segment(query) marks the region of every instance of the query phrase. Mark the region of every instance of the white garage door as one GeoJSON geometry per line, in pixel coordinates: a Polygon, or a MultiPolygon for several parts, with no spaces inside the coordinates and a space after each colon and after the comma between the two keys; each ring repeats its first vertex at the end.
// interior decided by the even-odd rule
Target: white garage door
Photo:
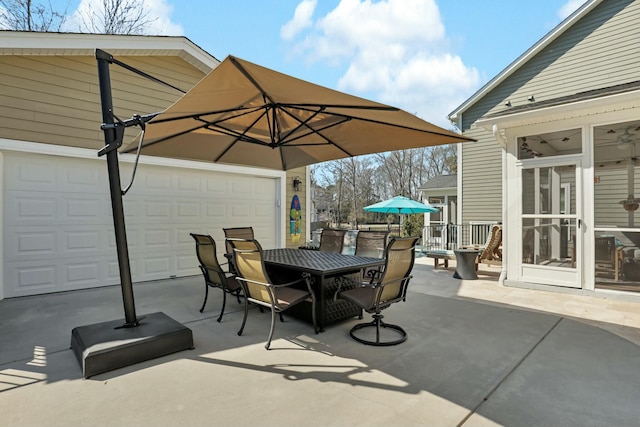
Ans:
{"type": "MultiPolygon", "coordinates": [[[[13,297],[111,285],[120,283],[109,194],[106,160],[97,160],[21,154],[4,154],[4,297],[13,297]]],[[[265,248],[275,247],[277,242],[276,179],[218,172],[160,166],[140,165],[132,189],[124,198],[124,203],[132,276],[134,282],[198,274],[195,246],[189,232],[211,234],[218,244],[219,257],[224,251],[222,228],[251,225],[265,248]]],[[[127,186],[132,165],[121,163],[122,186],[127,186]]]]}

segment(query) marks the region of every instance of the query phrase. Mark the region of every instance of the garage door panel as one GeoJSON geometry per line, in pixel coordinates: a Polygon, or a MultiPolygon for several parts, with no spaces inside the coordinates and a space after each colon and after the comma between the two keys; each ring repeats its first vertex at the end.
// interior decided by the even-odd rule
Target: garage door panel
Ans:
{"type": "Polygon", "coordinates": [[[144,248],[148,250],[156,250],[160,249],[165,251],[169,249],[170,241],[170,231],[165,228],[148,228],[143,230],[144,238],[144,248]]]}
{"type": "Polygon", "coordinates": [[[101,278],[99,273],[101,268],[99,260],[92,260],[94,261],[89,261],[67,264],[63,270],[63,283],[65,287],[77,289],[95,286],[99,283],[101,278]]]}
{"type": "Polygon", "coordinates": [[[181,175],[177,178],[176,187],[179,193],[185,196],[200,196],[202,193],[203,180],[201,176],[197,173],[191,173],[187,174],[181,175]]]}
{"type": "Polygon", "coordinates": [[[208,220],[216,221],[225,219],[226,215],[226,206],[219,202],[209,202],[205,204],[205,219],[210,219],[208,220]]]}
{"type": "Polygon", "coordinates": [[[203,212],[202,203],[198,201],[177,200],[175,203],[175,216],[178,221],[188,221],[199,220],[202,216],[203,212]]]}
{"type": "Polygon", "coordinates": [[[230,180],[230,187],[231,193],[234,198],[246,198],[254,193],[254,186],[251,181],[243,177],[243,178],[235,180],[230,180]]]}
{"type": "Polygon", "coordinates": [[[17,222],[30,223],[46,220],[53,221],[57,218],[58,208],[57,197],[48,195],[46,193],[36,192],[25,195],[13,191],[5,192],[6,207],[5,210],[5,215],[8,215],[11,222],[17,222]]]}
{"type": "Polygon", "coordinates": [[[14,176],[13,186],[8,188],[23,190],[40,191],[51,191],[56,189],[57,180],[56,177],[56,167],[54,163],[48,163],[42,158],[35,158],[30,162],[18,162],[20,163],[5,162],[5,169],[8,176],[14,176]]]}
{"type": "Polygon", "coordinates": [[[57,242],[58,240],[56,231],[46,229],[29,231],[25,232],[15,228],[5,230],[5,242],[9,243],[5,251],[9,255],[4,258],[9,261],[24,259],[54,257],[57,253],[57,242]]]}
{"type": "Polygon", "coordinates": [[[170,276],[171,271],[170,266],[171,264],[169,256],[159,256],[157,257],[149,256],[144,259],[142,275],[157,274],[161,273],[162,277],[166,278],[170,276]]]}
{"type": "Polygon", "coordinates": [[[249,203],[232,203],[229,207],[230,212],[230,216],[235,219],[240,217],[247,218],[251,217],[254,210],[253,206],[249,203]]]}
{"type": "Polygon", "coordinates": [[[176,258],[176,272],[178,276],[192,275],[196,275],[200,273],[198,266],[198,262],[194,249],[194,254],[190,254],[178,255],[176,258]]]}
{"type": "MultiPolygon", "coordinates": [[[[4,157],[4,278],[5,296],[10,297],[118,284],[120,280],[106,168],[103,160],[82,159],[24,154],[6,153],[4,157]]],[[[161,279],[173,276],[200,275],[194,243],[189,233],[211,234],[216,239],[219,260],[224,261],[224,235],[222,229],[228,227],[254,226],[257,237],[265,248],[276,247],[276,179],[190,169],[140,165],[133,187],[124,197],[125,221],[133,282],[161,279]]],[[[130,178],[131,164],[121,164],[122,185],[127,185],[130,178]]]]}
{"type": "Polygon", "coordinates": [[[101,244],[101,232],[94,229],[83,231],[79,231],[73,230],[69,231],[64,234],[64,250],[70,253],[75,252],[81,252],[86,254],[87,252],[98,251],[104,247],[101,244]]]}
{"type": "Polygon", "coordinates": [[[5,215],[5,223],[28,226],[40,224],[57,225],[57,226],[90,224],[95,225],[112,224],[111,207],[106,205],[104,198],[90,196],[84,199],[79,199],[70,193],[60,193],[56,194],[40,192],[26,192],[7,191],[5,195],[6,206],[4,211],[5,215]]]}

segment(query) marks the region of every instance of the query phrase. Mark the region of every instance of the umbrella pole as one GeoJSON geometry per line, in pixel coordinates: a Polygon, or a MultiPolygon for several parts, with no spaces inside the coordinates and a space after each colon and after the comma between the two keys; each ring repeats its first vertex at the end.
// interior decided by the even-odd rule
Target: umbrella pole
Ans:
{"type": "Polygon", "coordinates": [[[117,149],[122,144],[126,122],[114,122],[109,66],[113,59],[108,53],[96,49],[103,120],[102,128],[105,136],[105,147],[98,152],[99,157],[106,154],[118,259],[125,316],[124,325],[121,319],[76,327],[72,330],[71,348],[80,364],[85,378],[126,366],[180,351],[193,348],[193,335],[190,329],[161,312],[147,314],[139,321],[136,317],[123,208],[117,149]]]}
{"type": "Polygon", "coordinates": [[[100,89],[105,147],[99,154],[106,154],[115,236],[124,308],[125,316],[125,327],[137,326],[138,321],[136,316],[130,268],[130,262],[128,250],[119,167],[117,148],[122,144],[124,126],[118,127],[114,126],[113,105],[108,57],[97,55],[99,82],[100,89]]]}

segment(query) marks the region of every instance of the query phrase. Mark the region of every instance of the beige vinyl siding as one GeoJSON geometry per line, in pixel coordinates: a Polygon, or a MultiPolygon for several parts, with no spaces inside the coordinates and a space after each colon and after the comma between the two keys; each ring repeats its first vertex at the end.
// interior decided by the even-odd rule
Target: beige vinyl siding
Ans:
{"type": "Polygon", "coordinates": [[[286,180],[285,184],[286,192],[286,196],[285,205],[287,214],[285,216],[284,223],[286,238],[286,247],[291,248],[297,248],[304,245],[310,238],[310,233],[307,231],[305,218],[311,213],[306,211],[307,204],[306,181],[306,168],[305,166],[286,171],[286,180]],[[299,199],[302,211],[302,228],[299,242],[292,242],[289,226],[289,209],[294,195],[297,195],[299,199]],[[302,181],[301,190],[296,192],[293,188],[293,178],[297,176],[302,181]]]}
{"type": "Polygon", "coordinates": [[[472,129],[464,134],[477,139],[477,143],[465,143],[461,146],[463,151],[462,158],[463,162],[462,187],[463,194],[462,209],[462,224],[471,221],[501,221],[502,199],[502,181],[501,146],[493,139],[492,135],[481,129],[472,129]]]}
{"type": "MultiPolygon", "coordinates": [[[[96,59],[92,57],[76,56],[17,56],[7,55],[0,58],[0,137],[11,139],[98,149],[104,145],[103,134],[99,127],[102,121],[96,59]]],[[[180,92],[143,78],[116,65],[110,65],[110,71],[115,114],[122,119],[128,119],[134,114],[147,114],[163,110],[181,96],[180,92]]],[[[124,57],[117,59],[187,91],[205,75],[178,57],[124,57]]],[[[138,129],[129,129],[127,138],[137,135],[138,129]]]]}
{"type": "MultiPolygon", "coordinates": [[[[628,227],[628,213],[619,202],[628,198],[627,183],[628,177],[626,168],[622,167],[614,169],[595,169],[594,174],[598,181],[594,185],[594,219],[596,227],[628,227]]],[[[640,174],[636,172],[634,182],[634,186],[636,190],[640,187],[640,174]]],[[[636,213],[635,227],[640,222],[636,213]]]]}
{"type": "Polygon", "coordinates": [[[537,102],[638,80],[637,64],[640,60],[640,26],[636,24],[640,19],[640,2],[628,0],[609,0],[603,2],[552,42],[493,90],[463,113],[463,129],[467,129],[477,119],[490,113],[507,110],[505,104],[508,99],[513,106],[527,105],[532,94],[537,102]]]}

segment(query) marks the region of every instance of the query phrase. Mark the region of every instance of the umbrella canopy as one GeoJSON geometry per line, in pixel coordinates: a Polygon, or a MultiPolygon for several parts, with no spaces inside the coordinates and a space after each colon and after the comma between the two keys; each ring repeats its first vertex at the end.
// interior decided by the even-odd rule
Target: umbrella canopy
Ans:
{"type": "Polygon", "coordinates": [[[365,211],[382,213],[399,214],[408,214],[431,213],[438,212],[438,208],[430,205],[422,203],[406,197],[400,196],[395,197],[363,208],[365,211]]]}
{"type": "MultiPolygon", "coordinates": [[[[229,56],[180,99],[146,125],[142,153],[148,155],[286,170],[311,164],[359,155],[468,141],[472,139],[436,126],[397,108],[360,98],[310,83],[269,69],[235,57],[229,56]]],[[[136,151],[138,145],[135,141],[124,148],[124,152],[136,151]]]]}

